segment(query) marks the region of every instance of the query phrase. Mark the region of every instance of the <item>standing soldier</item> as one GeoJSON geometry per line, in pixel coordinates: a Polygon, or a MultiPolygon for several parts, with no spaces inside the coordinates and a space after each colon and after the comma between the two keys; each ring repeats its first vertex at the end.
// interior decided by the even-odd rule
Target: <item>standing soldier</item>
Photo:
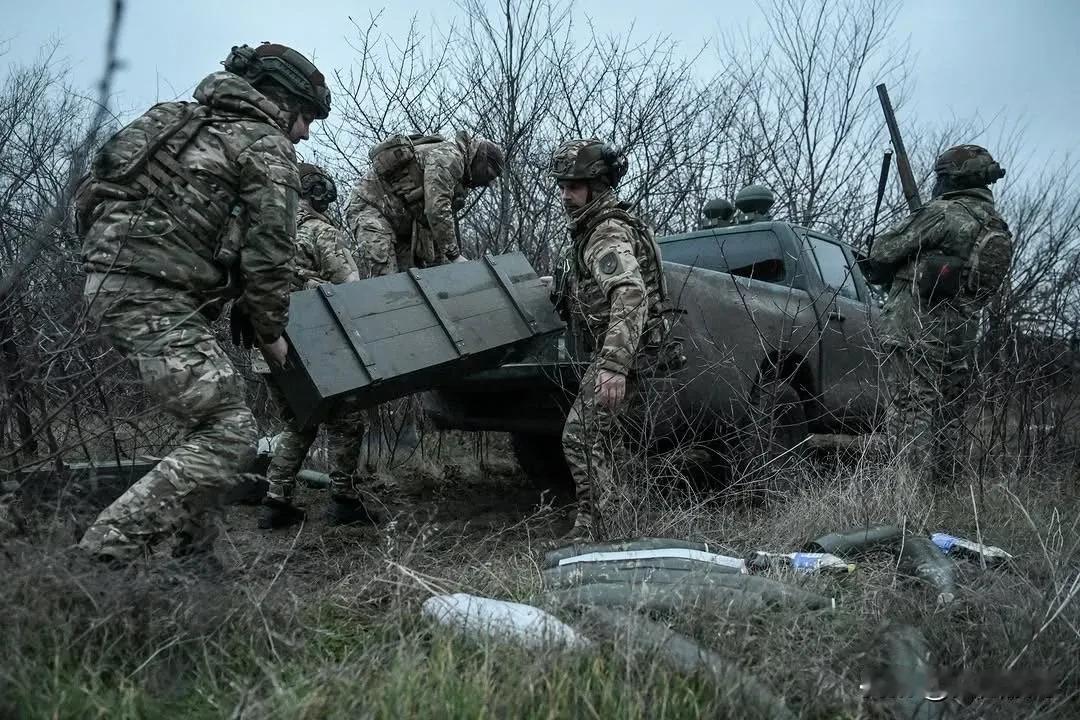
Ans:
{"type": "MultiPolygon", "coordinates": [[[[502,174],[504,155],[500,147],[485,139],[458,132],[452,140],[433,135],[394,135],[374,147],[369,154],[373,169],[353,189],[346,212],[346,220],[357,246],[358,258],[365,277],[375,277],[406,270],[412,267],[427,267],[467,260],[458,247],[455,215],[463,206],[470,189],[488,186],[502,174]]],[[[407,444],[416,444],[415,407],[407,413],[407,423],[400,438],[407,444]]]]}
{"type": "Polygon", "coordinates": [[[935,161],[936,182],[932,201],[875,240],[868,260],[863,263],[869,281],[891,286],[879,323],[886,379],[891,398],[887,424],[891,440],[903,461],[917,476],[930,480],[952,479],[963,421],[965,394],[971,383],[979,311],[1000,288],[1009,271],[1012,251],[1011,233],[996,208],[990,186],[1006,173],[984,148],[974,145],[960,145],[947,150],[935,161]]]}
{"type": "Polygon", "coordinates": [[[91,315],[122,355],[134,362],[148,394],[179,422],[184,432],[182,443],[103,512],[84,534],[79,546],[95,557],[122,563],[136,559],[156,542],[178,533],[175,555],[211,552],[223,491],[240,469],[241,457],[255,441],[256,425],[245,402],[241,379],[209,326],[229,298],[236,298],[231,316],[235,336],[259,345],[271,361],[283,363],[288,349],[282,334],[287,322],[299,183],[293,145],[307,138],[310,125],[330,112],[330,95],[321,72],[297,51],[275,43],[232,48],[222,71],[207,76],[194,91],[195,102],[160,103],[112,137],[99,152],[77,198],[77,222],[83,241],[82,256],[88,276],[84,293],[91,315]]]}
{"type": "Polygon", "coordinates": [[[571,316],[581,329],[586,350],[591,353],[591,363],[581,381],[579,394],[569,412],[563,431],[563,449],[577,489],[578,507],[574,525],[565,540],[591,540],[598,520],[603,521],[616,499],[612,462],[623,440],[618,424],[640,374],[672,368],[666,346],[669,327],[666,284],[652,228],[631,212],[628,205],[619,201],[614,189],[627,170],[627,159],[599,139],[575,139],[560,145],[551,156],[550,174],[556,179],[567,215],[572,244],[572,268],[563,299],[571,316]]]}
{"type": "MultiPolygon", "coordinates": [[[[290,290],[294,292],[317,287],[325,283],[339,284],[359,280],[359,275],[350,253],[346,249],[344,235],[324,213],[337,198],[336,185],[326,172],[315,165],[301,163],[299,167],[301,199],[297,222],[294,268],[290,290]]],[[[304,519],[304,512],[292,503],[297,474],[318,433],[318,426],[304,427],[298,425],[277,385],[271,379],[268,384],[275,403],[282,411],[286,428],[279,439],[268,472],[269,488],[258,516],[258,527],[265,529],[293,525],[304,519]]],[[[343,401],[332,413],[332,419],[326,425],[332,459],[331,484],[331,519],[340,523],[366,519],[367,515],[353,483],[365,430],[362,411],[343,401]]]]}

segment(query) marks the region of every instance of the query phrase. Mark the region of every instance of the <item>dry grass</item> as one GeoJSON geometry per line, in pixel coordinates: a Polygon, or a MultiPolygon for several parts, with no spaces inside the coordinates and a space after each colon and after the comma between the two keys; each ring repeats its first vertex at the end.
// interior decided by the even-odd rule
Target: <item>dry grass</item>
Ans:
{"type": "MultiPolygon", "coordinates": [[[[460,446],[449,487],[436,464],[419,464],[405,484],[413,499],[389,528],[342,529],[324,526],[316,511],[300,532],[258,533],[248,508],[233,507],[226,541],[218,551],[229,567],[225,576],[207,580],[163,561],[125,573],[94,566],[63,548],[86,518],[62,520],[57,514],[7,546],[2,556],[0,643],[7,655],[0,671],[0,716],[23,717],[591,717],[748,717],[728,682],[711,677],[686,675],[618,640],[576,654],[538,653],[454,636],[421,620],[418,605],[434,591],[460,591],[526,602],[541,589],[539,568],[543,550],[568,526],[564,511],[522,485],[496,445],[482,468],[468,445],[460,446]]],[[[859,457],[845,463],[816,462],[797,469],[803,490],[785,501],[752,506],[670,489],[667,482],[641,483],[618,522],[622,534],[705,539],[738,554],[754,549],[786,550],[826,532],[876,522],[901,523],[913,532],[946,530],[1004,547],[1017,555],[1014,567],[990,572],[968,563],[959,568],[960,597],[951,606],[937,606],[934,591],[903,575],[892,552],[879,552],[861,559],[857,572],[843,578],[782,576],[787,580],[837,599],[836,611],[699,612],[666,621],[760,679],[803,718],[892,717],[887,705],[871,705],[860,697],[859,683],[881,658],[880,633],[893,622],[920,627],[945,671],[1000,669],[1055,671],[1059,679],[1057,695],[1044,701],[977,697],[967,705],[948,701],[957,718],[1076,717],[1080,701],[1080,609],[1075,598],[1080,570],[1077,485],[1059,470],[1040,477],[998,478],[981,497],[965,488],[935,494],[859,457]]],[[[324,500],[312,491],[313,510],[324,500]]]]}

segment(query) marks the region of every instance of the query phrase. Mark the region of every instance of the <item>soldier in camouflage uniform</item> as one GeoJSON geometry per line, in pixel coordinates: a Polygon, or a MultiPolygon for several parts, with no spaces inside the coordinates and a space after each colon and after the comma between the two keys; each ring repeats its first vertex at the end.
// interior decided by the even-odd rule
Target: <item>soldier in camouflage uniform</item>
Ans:
{"type": "MultiPolygon", "coordinates": [[[[375,277],[407,270],[412,267],[427,267],[468,260],[458,248],[455,215],[463,207],[470,189],[489,186],[502,172],[505,157],[500,147],[485,139],[458,132],[453,139],[445,139],[439,136],[394,135],[370,151],[372,168],[352,191],[346,214],[346,221],[356,243],[357,257],[364,277],[375,277]]],[[[394,403],[396,413],[385,407],[380,410],[392,432],[382,432],[380,423],[374,423],[372,437],[387,436],[392,446],[415,446],[418,441],[416,425],[417,404],[412,397],[394,403]],[[404,414],[404,422],[389,422],[389,414],[404,414]]]]}
{"type": "MultiPolygon", "coordinates": [[[[339,284],[359,280],[359,274],[350,253],[346,249],[345,236],[325,214],[337,195],[336,184],[320,167],[301,162],[299,169],[301,199],[297,222],[296,245],[291,291],[311,289],[325,283],[339,284]]],[[[271,379],[267,385],[276,404],[282,410],[285,427],[274,453],[268,472],[269,488],[259,513],[258,526],[265,529],[293,525],[303,520],[304,512],[292,503],[298,473],[317,435],[318,426],[303,427],[296,423],[279,388],[271,379]]],[[[326,426],[331,455],[331,519],[339,524],[369,518],[353,484],[365,431],[363,412],[346,401],[333,410],[326,426]]]]}
{"type": "Polygon", "coordinates": [[[147,393],[182,425],[182,443],[95,519],[79,546],[100,559],[126,563],[140,556],[156,542],[177,534],[176,555],[211,551],[223,494],[257,435],[254,419],[245,402],[241,378],[209,327],[229,298],[236,298],[232,315],[234,336],[259,345],[273,362],[283,362],[288,349],[285,340],[299,185],[293,145],[307,137],[310,124],[328,115],[331,101],[321,72],[302,55],[282,45],[264,44],[256,48],[234,46],[221,71],[209,75],[195,88],[195,103],[161,103],[105,143],[76,198],[77,226],[82,237],[88,313],[123,356],[135,363],[147,393]]]}
{"type": "Polygon", "coordinates": [[[990,185],[1006,174],[983,147],[965,144],[946,150],[935,162],[936,181],[932,201],[874,240],[869,259],[861,263],[871,283],[889,285],[889,294],[879,322],[884,370],[891,403],[886,417],[891,443],[905,465],[920,478],[940,481],[955,476],[953,462],[958,458],[966,395],[973,379],[973,358],[980,311],[1007,275],[1011,258],[1011,233],[996,209],[990,185]]]}
{"type": "Polygon", "coordinates": [[[618,200],[615,188],[627,169],[626,158],[598,139],[576,139],[560,145],[552,156],[550,174],[556,179],[568,217],[568,227],[572,241],[572,268],[563,297],[571,321],[581,328],[584,343],[592,358],[563,430],[563,449],[577,489],[578,504],[575,523],[565,540],[591,539],[617,497],[612,466],[624,443],[619,423],[644,367],[656,365],[668,336],[667,293],[659,250],[651,229],[618,200]]]}
{"type": "Polygon", "coordinates": [[[485,187],[501,175],[505,157],[500,147],[487,140],[460,131],[452,140],[434,136],[394,136],[371,150],[372,169],[353,189],[346,212],[347,224],[356,242],[361,265],[368,278],[405,270],[409,267],[427,267],[466,259],[458,248],[454,213],[461,209],[471,188],[485,187]],[[407,266],[401,267],[397,258],[408,258],[407,266]]]}

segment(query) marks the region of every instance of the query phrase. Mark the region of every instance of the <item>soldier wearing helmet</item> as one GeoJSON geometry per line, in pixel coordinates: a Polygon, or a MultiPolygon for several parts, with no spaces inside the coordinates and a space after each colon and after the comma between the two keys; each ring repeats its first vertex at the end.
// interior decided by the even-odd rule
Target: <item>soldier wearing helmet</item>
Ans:
{"type": "MultiPolygon", "coordinates": [[[[458,246],[455,214],[461,210],[471,189],[486,187],[501,175],[505,161],[503,150],[493,142],[462,131],[450,138],[434,135],[393,135],[369,150],[371,169],[353,189],[345,213],[347,226],[353,237],[359,266],[364,277],[375,277],[407,270],[412,267],[427,267],[468,260],[458,246]]],[[[384,407],[378,414],[384,419],[375,427],[387,429],[371,433],[372,444],[379,436],[392,437],[390,447],[415,447],[418,441],[416,416],[419,412],[415,400],[409,398],[393,403],[394,409],[384,407]],[[390,421],[392,415],[404,419],[390,421]]]]}
{"type": "MultiPolygon", "coordinates": [[[[326,214],[330,206],[337,198],[336,185],[327,172],[316,165],[301,163],[299,167],[301,197],[298,215],[293,275],[290,290],[294,292],[314,288],[323,283],[339,284],[359,280],[359,274],[349,251],[346,236],[326,214]]],[[[303,520],[305,512],[293,502],[297,475],[318,433],[318,426],[304,427],[297,424],[279,387],[270,377],[268,387],[276,405],[281,409],[284,429],[279,438],[267,473],[268,489],[258,516],[258,527],[265,529],[291,526],[303,520]]],[[[361,409],[344,399],[331,413],[331,418],[325,425],[331,458],[331,522],[342,523],[369,519],[360,497],[355,477],[365,430],[364,416],[361,409]]]]}
{"type": "Polygon", "coordinates": [[[887,418],[889,436],[902,461],[917,477],[940,481],[953,478],[966,397],[973,379],[972,360],[980,310],[1005,285],[1012,256],[1011,232],[997,210],[990,186],[1006,174],[985,148],[975,145],[960,145],[945,150],[934,164],[936,179],[930,202],[875,240],[868,260],[862,264],[870,282],[889,285],[889,294],[882,313],[879,330],[890,402],[887,418]]]}
{"type": "Polygon", "coordinates": [[[423,267],[466,260],[457,244],[455,213],[461,209],[471,189],[490,185],[502,173],[504,162],[503,150],[490,141],[460,131],[451,139],[435,135],[394,135],[370,150],[372,168],[353,190],[346,211],[347,223],[356,243],[361,266],[368,276],[381,276],[416,266],[423,267]]]}
{"type": "Polygon", "coordinates": [[[615,189],[629,166],[625,157],[599,139],[577,139],[561,144],[552,155],[549,174],[556,179],[568,218],[568,227],[572,241],[572,268],[563,299],[592,359],[563,428],[563,449],[577,489],[578,505],[575,523],[567,539],[590,539],[600,531],[599,525],[614,509],[619,495],[613,473],[614,453],[622,445],[619,424],[627,418],[626,405],[641,377],[669,368],[667,294],[660,253],[651,228],[619,201],[615,189]]]}
{"type": "Polygon", "coordinates": [[[209,74],[195,89],[195,102],[159,103],[113,136],[94,157],[91,174],[81,185],[76,208],[87,280],[85,290],[89,313],[119,351],[135,363],[148,394],[162,409],[176,417],[183,431],[182,443],[100,515],[82,538],[80,546],[95,557],[123,563],[141,556],[152,545],[173,535],[179,541],[173,553],[210,559],[220,500],[256,437],[255,421],[245,402],[242,381],[209,325],[231,299],[234,339],[249,347],[257,343],[270,360],[283,363],[288,348],[282,336],[287,321],[300,185],[293,145],[306,138],[312,122],[330,113],[330,97],[322,74],[307,59],[287,46],[268,44],[234,47],[223,64],[226,70],[209,74]]]}

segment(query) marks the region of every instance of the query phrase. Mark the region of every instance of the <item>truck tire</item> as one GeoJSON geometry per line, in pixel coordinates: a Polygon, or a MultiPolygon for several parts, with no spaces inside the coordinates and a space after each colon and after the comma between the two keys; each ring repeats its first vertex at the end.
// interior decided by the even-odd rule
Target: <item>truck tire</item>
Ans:
{"type": "Polygon", "coordinates": [[[513,454],[529,483],[537,487],[561,491],[573,488],[573,480],[562,449],[561,437],[557,435],[526,433],[511,433],[510,437],[513,454]]]}
{"type": "Polygon", "coordinates": [[[809,434],[809,426],[803,402],[797,391],[784,380],[768,380],[756,386],[749,399],[750,415],[747,423],[737,432],[735,481],[744,480],[746,488],[753,495],[767,498],[785,494],[791,490],[791,470],[806,452],[806,439],[809,434]]]}

